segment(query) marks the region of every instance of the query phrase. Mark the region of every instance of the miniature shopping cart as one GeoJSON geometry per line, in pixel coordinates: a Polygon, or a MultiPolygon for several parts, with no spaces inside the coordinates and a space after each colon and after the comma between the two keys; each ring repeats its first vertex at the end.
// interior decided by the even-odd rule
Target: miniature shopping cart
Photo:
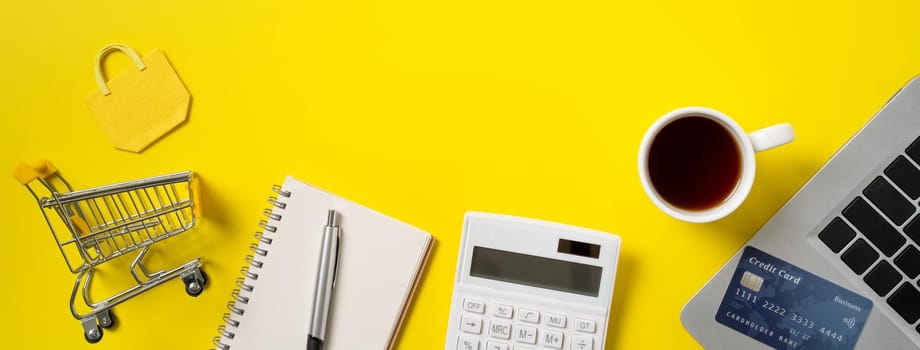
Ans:
{"type": "Polygon", "coordinates": [[[41,159],[30,166],[23,164],[15,169],[14,177],[28,189],[37,202],[69,269],[77,276],[70,298],[70,306],[73,316],[82,323],[85,339],[91,343],[99,342],[103,334],[102,329],[111,327],[115,322],[111,308],[167,281],[180,277],[185,285],[185,291],[192,296],[199,296],[208,279],[201,269],[200,259],[195,259],[170,270],[149,272],[142,261],[149,248],[156,243],[187,231],[195,225],[200,207],[198,203],[197,182],[191,171],[125,182],[89,189],[74,191],[51,163],[41,159]],[[131,286],[95,303],[90,296],[90,285],[97,266],[132,253],[136,254],[129,268],[135,282],[131,286]],[[79,313],[76,303],[78,291],[82,294],[83,301],[90,311],[84,314],[79,313]]]}

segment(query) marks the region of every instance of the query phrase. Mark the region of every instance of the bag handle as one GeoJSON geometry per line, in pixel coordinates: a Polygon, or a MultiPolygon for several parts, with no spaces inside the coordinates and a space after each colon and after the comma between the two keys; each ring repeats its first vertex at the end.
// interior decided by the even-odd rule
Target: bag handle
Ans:
{"type": "Polygon", "coordinates": [[[102,61],[105,56],[114,51],[121,51],[128,55],[131,60],[132,60],[139,71],[145,70],[146,66],[135,50],[125,44],[114,43],[105,47],[96,55],[95,62],[95,78],[98,86],[103,96],[108,96],[111,92],[107,86],[105,78],[102,69],[102,61]]]}

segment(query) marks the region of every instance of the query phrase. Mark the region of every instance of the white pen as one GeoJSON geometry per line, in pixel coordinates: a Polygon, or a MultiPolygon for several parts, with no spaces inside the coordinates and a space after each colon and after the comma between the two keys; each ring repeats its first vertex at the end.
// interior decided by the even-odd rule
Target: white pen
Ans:
{"type": "Polygon", "coordinates": [[[326,224],[323,229],[323,235],[315,287],[310,330],[307,345],[307,350],[321,350],[324,344],[326,328],[336,274],[339,250],[340,230],[337,223],[335,210],[329,209],[326,224]]]}

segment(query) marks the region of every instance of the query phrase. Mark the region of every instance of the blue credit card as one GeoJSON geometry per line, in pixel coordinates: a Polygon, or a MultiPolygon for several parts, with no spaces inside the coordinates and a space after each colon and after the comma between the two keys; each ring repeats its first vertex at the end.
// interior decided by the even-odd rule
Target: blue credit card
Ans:
{"type": "Polygon", "coordinates": [[[776,349],[799,350],[841,349],[854,349],[873,305],[872,301],[847,289],[748,245],[744,251],[716,315],[716,321],[776,349]]]}

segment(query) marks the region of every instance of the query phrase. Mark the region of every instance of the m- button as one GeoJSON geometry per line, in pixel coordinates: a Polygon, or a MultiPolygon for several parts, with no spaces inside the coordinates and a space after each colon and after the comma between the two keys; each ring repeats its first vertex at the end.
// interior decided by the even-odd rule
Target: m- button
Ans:
{"type": "Polygon", "coordinates": [[[467,311],[481,314],[485,312],[485,307],[484,303],[478,300],[472,299],[467,299],[465,298],[463,302],[463,308],[467,311]]]}
{"type": "Polygon", "coordinates": [[[528,344],[536,344],[537,340],[537,328],[519,325],[515,327],[515,341],[528,344]]]}

